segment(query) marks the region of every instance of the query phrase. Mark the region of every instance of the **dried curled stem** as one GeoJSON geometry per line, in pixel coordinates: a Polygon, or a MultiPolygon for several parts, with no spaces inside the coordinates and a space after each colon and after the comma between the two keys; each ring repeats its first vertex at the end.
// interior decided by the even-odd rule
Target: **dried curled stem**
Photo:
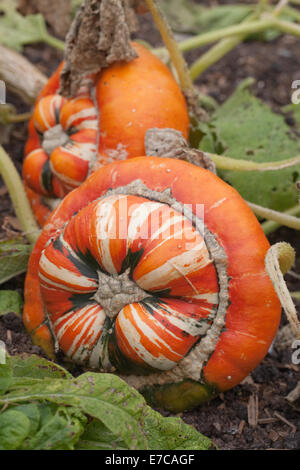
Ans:
{"type": "Polygon", "coordinates": [[[266,268],[288,319],[296,338],[300,339],[300,323],[298,318],[296,309],[292,300],[291,295],[288,289],[283,276],[288,272],[295,260],[295,253],[293,248],[286,242],[281,242],[272,246],[268,251],[265,260],[266,268]]]}
{"type": "Polygon", "coordinates": [[[60,93],[65,96],[74,96],[76,92],[87,75],[98,73],[104,68],[117,61],[125,60],[130,61],[138,56],[130,43],[130,33],[136,29],[137,24],[135,20],[134,12],[127,0],[86,0],[78,11],[67,36],[66,41],[65,64],[61,74],[61,82],[60,93]]]}

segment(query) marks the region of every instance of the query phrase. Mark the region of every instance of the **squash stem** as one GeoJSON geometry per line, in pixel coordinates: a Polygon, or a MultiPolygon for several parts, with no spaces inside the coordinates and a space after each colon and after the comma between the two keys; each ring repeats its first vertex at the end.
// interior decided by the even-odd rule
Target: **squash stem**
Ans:
{"type": "MultiPolygon", "coordinates": [[[[269,220],[281,225],[297,230],[300,230],[300,218],[294,216],[287,213],[283,213],[267,208],[260,206],[250,202],[246,201],[249,206],[253,211],[258,216],[269,220]]],[[[295,208],[292,209],[295,211],[295,208]]],[[[299,209],[298,213],[300,212],[299,209]]]]}
{"type": "Polygon", "coordinates": [[[43,37],[45,43],[61,51],[64,51],[65,49],[65,42],[58,39],[54,37],[49,34],[48,34],[43,37]]]}
{"type": "MultiPolygon", "coordinates": [[[[300,205],[297,204],[297,205],[280,214],[280,221],[268,220],[267,221],[262,223],[261,226],[265,234],[267,235],[278,229],[281,225],[286,225],[285,223],[281,223],[283,222],[283,217],[285,220],[285,216],[295,216],[300,215],[300,205]]],[[[265,217],[268,218],[270,217],[265,217]]]]}
{"type": "Polygon", "coordinates": [[[24,189],[20,176],[8,154],[5,151],[1,145],[0,148],[0,174],[9,192],[17,217],[21,224],[25,235],[30,243],[35,243],[39,235],[40,230],[32,213],[31,208],[24,189]]]}
{"type": "Polygon", "coordinates": [[[26,112],[28,113],[16,114],[8,116],[7,120],[7,124],[12,124],[24,122],[30,119],[32,115],[32,112],[26,112]]]}
{"type": "MultiPolygon", "coordinates": [[[[233,49],[243,41],[247,37],[247,33],[245,34],[241,33],[237,35],[232,35],[228,37],[222,38],[221,40],[194,62],[190,68],[190,74],[193,81],[203,72],[208,68],[219,60],[233,49]]],[[[265,6],[261,1],[255,12],[251,14],[243,20],[240,26],[244,26],[253,21],[259,19],[261,13],[264,9],[265,6]]]]}
{"type": "MultiPolygon", "coordinates": [[[[251,34],[263,31],[274,23],[272,19],[265,19],[254,21],[241,23],[241,24],[223,28],[213,31],[206,33],[200,34],[189,39],[182,41],[178,46],[182,52],[186,52],[194,49],[229,37],[234,35],[247,34],[251,34]]],[[[157,49],[157,51],[161,49],[157,49]]]]}
{"type": "Polygon", "coordinates": [[[164,15],[161,11],[158,5],[156,0],[145,0],[152,15],[158,29],[159,30],[166,47],[167,48],[177,73],[180,85],[182,90],[185,94],[189,94],[194,93],[194,89],[192,81],[190,76],[188,67],[186,62],[174,37],[170,27],[164,15]]]}
{"type": "Polygon", "coordinates": [[[300,300],[300,293],[298,290],[297,292],[295,291],[293,292],[291,292],[291,296],[297,300],[300,300]]]}
{"type": "Polygon", "coordinates": [[[282,20],[274,18],[272,22],[272,26],[277,29],[284,33],[293,35],[299,37],[300,37],[300,25],[290,22],[291,21],[282,20]]]}
{"type": "Polygon", "coordinates": [[[280,170],[300,163],[300,155],[289,159],[286,159],[273,162],[265,162],[261,163],[252,161],[237,159],[232,158],[220,155],[210,153],[206,152],[206,154],[215,164],[218,169],[222,170],[245,171],[269,171],[280,170]]]}

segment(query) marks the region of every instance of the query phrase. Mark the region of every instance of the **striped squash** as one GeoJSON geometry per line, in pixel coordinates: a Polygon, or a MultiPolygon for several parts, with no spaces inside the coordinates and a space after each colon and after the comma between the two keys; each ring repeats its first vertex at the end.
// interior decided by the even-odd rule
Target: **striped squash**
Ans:
{"type": "Polygon", "coordinates": [[[237,384],[254,369],[266,354],[278,328],[281,310],[279,301],[264,266],[264,260],[269,244],[254,214],[236,191],[212,173],[180,160],[155,157],[139,157],[106,165],[95,172],[76,190],[68,194],[51,216],[31,255],[25,288],[24,324],[34,340],[52,358],[59,349],[70,360],[89,368],[116,373],[145,394],[149,401],[174,411],[190,408],[237,384]]]}
{"type": "Polygon", "coordinates": [[[23,168],[23,177],[31,204],[39,223],[43,225],[55,203],[55,199],[64,197],[67,193],[80,185],[95,168],[114,161],[138,156],[145,154],[144,143],[145,132],[152,127],[178,129],[187,139],[189,130],[189,120],[185,100],[169,69],[155,56],[143,46],[133,43],[139,57],[128,63],[116,63],[96,76],[89,76],[75,98],[67,100],[58,94],[62,64],[50,79],[37,101],[32,118],[29,124],[29,135],[25,150],[25,158],[23,168]]]}

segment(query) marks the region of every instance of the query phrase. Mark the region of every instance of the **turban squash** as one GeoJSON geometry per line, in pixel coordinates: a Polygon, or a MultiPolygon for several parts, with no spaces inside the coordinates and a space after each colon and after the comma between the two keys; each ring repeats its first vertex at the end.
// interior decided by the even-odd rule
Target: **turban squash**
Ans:
{"type": "Polygon", "coordinates": [[[60,349],[70,360],[89,368],[116,373],[145,394],[149,401],[174,411],[191,408],[236,385],[254,369],[266,354],[279,326],[281,309],[279,301],[265,268],[264,260],[269,244],[255,216],[236,190],[209,171],[180,160],[156,157],[138,157],[108,164],[97,170],[78,188],[67,195],[50,217],[37,242],[30,259],[25,288],[24,322],[34,341],[52,357],[60,349]]]}
{"type": "Polygon", "coordinates": [[[116,63],[96,75],[87,77],[86,83],[80,89],[77,96],[68,100],[58,94],[62,64],[48,82],[37,100],[32,118],[29,124],[29,135],[25,150],[25,158],[23,168],[23,176],[34,213],[41,226],[50,214],[49,204],[52,209],[55,198],[62,198],[71,190],[81,185],[94,168],[118,159],[124,159],[145,154],[144,139],[146,131],[151,128],[170,128],[178,130],[187,138],[189,129],[189,121],[185,99],[180,89],[168,68],[148,50],[139,44],[132,43],[138,54],[137,58],[128,63],[122,62],[116,63]]]}

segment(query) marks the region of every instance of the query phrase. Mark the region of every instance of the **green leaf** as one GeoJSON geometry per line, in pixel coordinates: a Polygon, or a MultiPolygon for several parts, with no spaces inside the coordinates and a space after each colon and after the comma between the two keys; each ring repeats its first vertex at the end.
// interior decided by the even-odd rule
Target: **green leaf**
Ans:
{"type": "Polygon", "coordinates": [[[26,271],[29,258],[32,248],[32,246],[21,242],[19,238],[14,240],[5,240],[0,242],[0,285],[5,282],[14,277],[26,271]]]}
{"type": "MultiPolygon", "coordinates": [[[[159,413],[148,407],[143,416],[143,427],[147,440],[148,448],[154,450],[208,450],[214,448],[211,440],[202,435],[193,427],[186,424],[179,418],[172,418],[174,417],[165,418],[159,413]]],[[[75,449],[84,450],[93,449],[102,450],[122,450],[127,449],[126,444],[107,429],[103,424],[94,419],[87,427],[77,444],[75,449]]]]}
{"type": "Polygon", "coordinates": [[[215,125],[211,122],[200,122],[194,115],[190,115],[190,120],[191,124],[190,128],[189,141],[191,148],[199,148],[202,142],[205,141],[208,148],[213,149],[215,153],[222,154],[225,149],[225,145],[222,141],[215,125]]]}
{"type": "Polygon", "coordinates": [[[126,386],[126,384],[117,377],[109,374],[86,373],[76,379],[66,381],[58,379],[40,383],[33,384],[29,387],[23,390],[18,388],[5,396],[5,401],[9,403],[14,403],[17,401],[46,400],[58,404],[64,403],[66,405],[76,407],[84,413],[100,420],[108,429],[125,442],[129,449],[142,448],[147,450],[147,443],[141,426],[139,420],[142,414],[142,410],[146,405],[142,397],[133,389],[126,386]]]}
{"type": "Polygon", "coordinates": [[[62,379],[73,378],[71,374],[65,369],[57,364],[35,355],[29,355],[25,357],[16,356],[8,357],[7,360],[8,365],[11,367],[14,379],[19,379],[19,382],[24,379],[33,379],[39,381],[45,381],[45,379],[62,379]]]}
{"type": "MultiPolygon", "coordinates": [[[[165,418],[150,408],[140,394],[115,375],[99,373],[85,373],[75,379],[62,368],[36,356],[20,357],[8,357],[6,366],[11,370],[10,381],[6,382],[0,397],[0,404],[26,418],[30,424],[26,439],[22,437],[15,448],[26,449],[143,449],[209,449],[212,445],[211,441],[200,434],[193,428],[185,424],[178,418],[165,418]]],[[[5,377],[8,377],[6,368],[5,377]]]]}
{"type": "Polygon", "coordinates": [[[149,406],[144,419],[144,426],[148,439],[149,448],[159,450],[207,450],[215,448],[212,441],[200,433],[193,427],[185,423],[179,418],[171,417],[165,418],[159,413],[153,410],[149,406]]]}
{"type": "Polygon", "coordinates": [[[20,314],[22,310],[23,302],[21,295],[16,291],[7,290],[3,290],[1,291],[0,292],[0,315],[7,314],[5,313],[13,312],[17,314],[20,314]]]}
{"type": "Polygon", "coordinates": [[[45,402],[37,404],[40,415],[40,428],[47,425],[48,422],[51,421],[55,414],[58,407],[57,405],[48,402],[45,402]]]}
{"type": "Polygon", "coordinates": [[[116,436],[100,421],[94,419],[86,428],[84,432],[76,445],[76,450],[127,450],[128,448],[122,439],[116,436]]]}
{"type": "Polygon", "coordinates": [[[73,450],[75,444],[82,433],[87,420],[85,416],[79,413],[73,408],[62,407],[58,407],[54,415],[44,423],[35,435],[24,442],[22,447],[25,449],[34,450],[73,450]]]}
{"type": "Polygon", "coordinates": [[[13,381],[12,372],[12,371],[9,365],[5,363],[1,363],[3,362],[3,358],[5,358],[5,350],[2,346],[0,341],[0,391],[0,395],[4,394],[10,387],[13,381]]]}
{"type": "Polygon", "coordinates": [[[3,13],[0,17],[0,44],[16,50],[21,51],[24,45],[36,42],[47,41],[49,40],[49,36],[43,16],[41,14],[37,14],[24,16],[17,12],[17,2],[14,0],[0,0],[0,13],[3,13]]]}
{"type": "Polygon", "coordinates": [[[165,0],[159,3],[167,17],[173,30],[179,32],[202,33],[230,26],[239,23],[253,11],[253,7],[246,5],[228,5],[218,6],[211,8],[207,8],[197,4],[190,0],[165,0]]]}
{"type": "Polygon", "coordinates": [[[3,412],[0,416],[0,450],[11,450],[18,449],[22,443],[29,433],[30,429],[30,421],[26,415],[19,411],[16,411],[11,409],[3,412]]]}
{"type": "Polygon", "coordinates": [[[40,413],[37,405],[33,403],[31,403],[27,404],[19,405],[13,408],[14,411],[18,411],[26,415],[30,422],[30,428],[29,433],[32,434],[36,432],[38,430],[40,421],[40,413]]]}
{"type": "MultiPolygon", "coordinates": [[[[283,116],[274,113],[268,106],[252,95],[246,87],[240,86],[235,92],[213,115],[212,123],[218,131],[218,135],[224,147],[224,154],[234,158],[259,162],[278,161],[297,156],[300,152],[300,141],[292,133],[283,116]]],[[[237,171],[218,171],[219,176],[235,187],[244,199],[262,206],[281,211],[286,210],[297,204],[298,198],[295,183],[299,178],[300,172],[300,165],[296,165],[289,168],[273,171],[260,172],[256,171],[249,172],[237,171]]],[[[205,136],[201,142],[200,149],[214,153],[219,153],[212,140],[205,136]]]]}

